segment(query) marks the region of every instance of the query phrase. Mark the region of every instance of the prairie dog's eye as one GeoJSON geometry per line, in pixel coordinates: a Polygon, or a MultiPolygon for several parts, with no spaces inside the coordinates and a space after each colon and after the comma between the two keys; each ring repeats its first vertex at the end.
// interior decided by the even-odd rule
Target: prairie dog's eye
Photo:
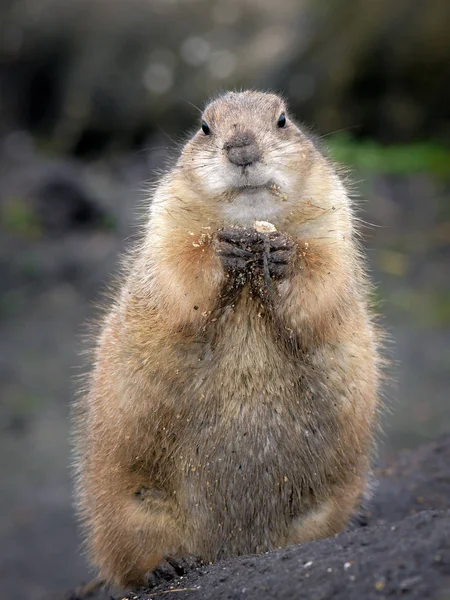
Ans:
{"type": "Polygon", "coordinates": [[[279,117],[277,123],[278,127],[280,128],[284,128],[286,124],[286,117],[284,111],[279,117]]]}
{"type": "Polygon", "coordinates": [[[201,128],[203,132],[205,135],[209,135],[210,133],[210,128],[206,121],[202,121],[201,128]]]}

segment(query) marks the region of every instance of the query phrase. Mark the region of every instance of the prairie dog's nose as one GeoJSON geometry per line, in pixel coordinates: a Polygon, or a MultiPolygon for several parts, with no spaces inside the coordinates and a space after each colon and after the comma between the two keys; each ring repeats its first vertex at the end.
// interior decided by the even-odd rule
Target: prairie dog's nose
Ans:
{"type": "Polygon", "coordinates": [[[228,158],[230,162],[238,166],[248,166],[260,159],[260,154],[254,134],[249,131],[235,133],[224,146],[228,158]]]}

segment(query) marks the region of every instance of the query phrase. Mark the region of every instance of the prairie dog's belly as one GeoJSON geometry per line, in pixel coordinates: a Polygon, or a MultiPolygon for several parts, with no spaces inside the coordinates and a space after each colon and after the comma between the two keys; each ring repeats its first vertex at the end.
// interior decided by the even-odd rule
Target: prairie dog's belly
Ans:
{"type": "Polygon", "coordinates": [[[192,375],[186,394],[181,420],[190,419],[179,441],[175,462],[180,484],[177,494],[180,504],[194,520],[193,548],[202,548],[202,555],[212,560],[218,556],[266,551],[285,544],[293,518],[308,511],[324,491],[324,484],[335,457],[336,440],[339,434],[332,410],[317,409],[314,385],[305,386],[304,367],[298,358],[291,356],[280,346],[262,317],[250,311],[236,311],[226,324],[228,333],[202,353],[203,359],[192,375]],[[327,432],[326,440],[321,434],[327,432]]]}
{"type": "MultiPolygon", "coordinates": [[[[307,509],[312,498],[301,497],[302,481],[307,474],[301,453],[293,451],[295,437],[273,419],[257,427],[255,416],[243,411],[241,420],[231,422],[227,419],[218,419],[214,425],[206,428],[184,471],[184,504],[188,512],[196,516],[195,547],[202,549],[202,555],[212,558],[242,553],[263,552],[284,544],[293,519],[307,509]]],[[[263,411],[259,411],[259,418],[264,417],[263,411]]],[[[299,435],[298,448],[302,444],[299,435]]]]}

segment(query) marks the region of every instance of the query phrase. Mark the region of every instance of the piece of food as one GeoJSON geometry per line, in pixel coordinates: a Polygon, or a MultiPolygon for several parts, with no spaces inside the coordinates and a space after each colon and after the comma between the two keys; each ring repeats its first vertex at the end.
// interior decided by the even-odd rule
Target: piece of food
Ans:
{"type": "Polygon", "coordinates": [[[253,228],[260,233],[271,233],[276,231],[276,230],[275,226],[271,223],[266,221],[255,221],[253,225],[253,228]]]}

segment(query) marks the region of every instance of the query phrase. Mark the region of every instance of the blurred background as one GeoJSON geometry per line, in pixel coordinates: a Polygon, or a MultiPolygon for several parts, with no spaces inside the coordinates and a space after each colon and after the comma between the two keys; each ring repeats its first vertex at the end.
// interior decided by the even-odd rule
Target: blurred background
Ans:
{"type": "Polygon", "coordinates": [[[0,576],[2,597],[39,600],[74,586],[89,577],[86,565],[78,550],[79,541],[71,507],[68,409],[80,373],[82,337],[123,250],[136,231],[136,219],[149,181],[189,128],[198,127],[198,109],[212,95],[229,88],[268,88],[285,94],[294,113],[322,137],[334,158],[352,169],[355,191],[360,197],[365,240],[379,308],[394,343],[390,347],[397,382],[388,391],[388,410],[380,454],[416,445],[450,429],[450,289],[448,271],[450,252],[450,3],[446,0],[376,0],[107,0],[0,0],[0,576]]]}

